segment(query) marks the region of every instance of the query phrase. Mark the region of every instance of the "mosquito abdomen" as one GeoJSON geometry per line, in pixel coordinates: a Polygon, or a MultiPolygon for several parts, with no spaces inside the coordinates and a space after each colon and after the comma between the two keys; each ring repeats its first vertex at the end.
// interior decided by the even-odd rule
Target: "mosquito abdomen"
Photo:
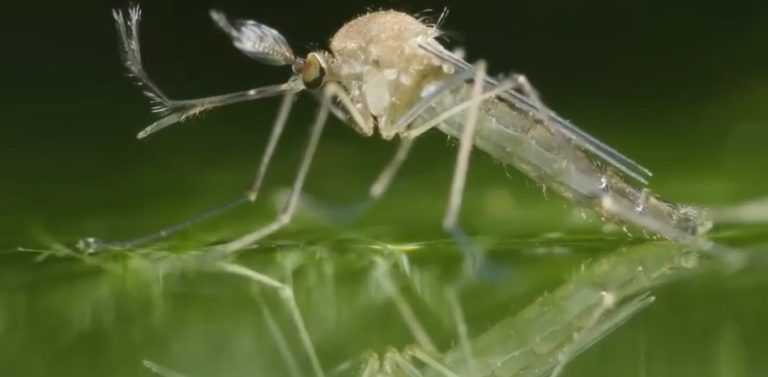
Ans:
{"type": "MultiPolygon", "coordinates": [[[[535,181],[577,204],[593,209],[606,220],[631,225],[657,236],[684,242],[708,231],[713,224],[704,211],[693,206],[671,203],[661,199],[652,193],[640,183],[635,182],[607,168],[587,152],[576,147],[567,140],[558,137],[536,115],[513,108],[507,103],[495,100],[483,102],[474,139],[474,145],[500,162],[511,165],[535,181]]],[[[423,115],[421,119],[428,119],[467,99],[467,88],[461,88],[435,102],[432,108],[423,115]]],[[[439,126],[442,131],[454,137],[459,137],[465,117],[458,115],[451,118],[439,126]]]]}
{"type": "Polygon", "coordinates": [[[602,179],[606,182],[598,196],[597,211],[608,218],[635,225],[641,228],[666,238],[686,242],[690,237],[702,235],[711,229],[713,223],[705,211],[696,207],[683,204],[673,203],[662,199],[645,188],[641,188],[631,184],[617,175],[609,172],[602,179]]]}

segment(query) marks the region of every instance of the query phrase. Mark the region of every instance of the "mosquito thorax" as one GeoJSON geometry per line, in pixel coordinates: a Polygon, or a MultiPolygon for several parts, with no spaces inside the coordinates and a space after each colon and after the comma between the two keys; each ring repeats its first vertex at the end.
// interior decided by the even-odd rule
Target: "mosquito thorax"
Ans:
{"type": "Polygon", "coordinates": [[[418,19],[405,13],[394,11],[377,11],[360,16],[343,25],[331,39],[330,48],[333,55],[332,69],[334,78],[344,86],[352,100],[361,112],[366,112],[376,120],[382,135],[386,138],[392,137],[388,127],[419,98],[422,84],[444,73],[441,62],[419,47],[419,43],[436,37],[439,33],[435,27],[424,23],[418,19]]]}

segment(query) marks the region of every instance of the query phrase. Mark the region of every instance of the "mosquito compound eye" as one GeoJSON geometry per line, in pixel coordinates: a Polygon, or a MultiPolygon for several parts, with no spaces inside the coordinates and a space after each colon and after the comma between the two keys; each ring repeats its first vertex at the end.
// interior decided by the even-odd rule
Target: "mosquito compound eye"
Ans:
{"type": "Polygon", "coordinates": [[[308,54],[307,58],[299,63],[294,65],[294,69],[301,77],[306,88],[311,89],[319,88],[324,82],[326,72],[325,61],[315,52],[308,54]]]}

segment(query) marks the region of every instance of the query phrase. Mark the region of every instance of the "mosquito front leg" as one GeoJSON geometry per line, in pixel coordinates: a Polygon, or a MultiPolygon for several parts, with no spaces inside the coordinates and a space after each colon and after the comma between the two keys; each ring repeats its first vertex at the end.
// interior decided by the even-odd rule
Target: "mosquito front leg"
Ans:
{"type": "MultiPolygon", "coordinates": [[[[369,189],[367,197],[355,203],[345,206],[339,210],[333,209],[329,211],[333,217],[342,222],[347,223],[351,222],[363,212],[370,208],[388,189],[410,152],[413,142],[412,140],[402,140],[391,159],[379,174],[369,189]]],[[[325,89],[340,101],[340,107],[330,103],[330,109],[338,118],[347,123],[360,133],[366,136],[371,136],[374,130],[374,124],[369,114],[367,119],[352,103],[351,99],[344,88],[333,82],[328,82],[325,89]]],[[[318,98],[322,102],[322,94],[318,98]]]]}
{"type": "Polygon", "coordinates": [[[252,185],[245,196],[241,196],[225,204],[207,210],[188,219],[148,234],[126,240],[105,241],[94,238],[86,238],[78,242],[78,248],[85,251],[93,252],[105,249],[126,249],[162,239],[185,229],[202,221],[220,214],[240,205],[255,200],[274,151],[283,130],[295,97],[295,93],[289,93],[285,95],[276,119],[267,145],[261,160],[256,176],[252,185]]]}
{"type": "Polygon", "coordinates": [[[274,153],[275,149],[284,129],[287,119],[295,99],[295,94],[291,93],[284,96],[276,119],[256,174],[252,184],[250,188],[247,192],[247,196],[250,201],[255,201],[260,189],[269,164],[274,153]]]}
{"type": "Polygon", "coordinates": [[[332,95],[331,91],[325,91],[313,125],[310,131],[309,139],[287,202],[274,221],[248,234],[228,243],[214,248],[211,252],[227,254],[246,247],[280,229],[289,223],[297,207],[306,176],[308,172],[329,114],[332,95]]]}
{"type": "Polygon", "coordinates": [[[137,6],[130,8],[127,17],[121,10],[114,10],[113,15],[120,38],[122,57],[123,61],[132,76],[146,89],[144,93],[154,105],[153,111],[162,114],[163,117],[141,131],[136,137],[143,138],[173,124],[184,120],[199,113],[210,109],[244,101],[248,101],[281,94],[294,93],[304,89],[301,79],[295,78],[283,84],[267,86],[233,93],[201,98],[185,100],[176,100],[166,96],[147,74],[142,62],[139,39],[139,24],[141,16],[140,8],[137,6]]]}
{"type": "Polygon", "coordinates": [[[338,99],[340,103],[352,119],[351,126],[358,132],[366,136],[372,136],[374,129],[374,124],[369,114],[367,118],[354,106],[352,99],[349,96],[345,89],[335,82],[328,82],[325,86],[324,93],[327,95],[331,95],[338,99]]]}

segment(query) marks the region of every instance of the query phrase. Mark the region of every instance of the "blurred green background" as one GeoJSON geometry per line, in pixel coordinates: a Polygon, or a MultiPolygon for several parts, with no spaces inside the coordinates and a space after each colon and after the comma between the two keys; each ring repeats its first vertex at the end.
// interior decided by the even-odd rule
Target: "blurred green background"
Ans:
{"type": "MultiPolygon", "coordinates": [[[[51,242],[71,245],[81,237],[124,238],[146,233],[232,199],[248,187],[280,100],[268,99],[209,113],[140,141],[134,135],[153,120],[147,101],[126,76],[120,60],[110,10],[127,2],[16,2],[4,4],[0,33],[0,259],[0,376],[151,375],[140,363],[145,358],[172,365],[192,376],[285,374],[277,362],[274,342],[265,340],[264,322],[245,282],[208,272],[173,273],[159,278],[150,260],[119,255],[84,261],[71,257],[34,261],[41,254],[17,251],[17,247],[49,250],[51,242]]],[[[361,2],[193,1],[143,0],[142,51],[148,73],[172,98],[189,98],[229,92],[285,81],[289,69],[261,65],[238,53],[208,19],[208,9],[215,7],[236,18],[255,18],[283,32],[299,55],[322,46],[343,22],[370,9],[391,8],[437,16],[445,5],[451,10],[445,25],[452,46],[466,46],[468,60],[486,58],[493,73],[525,72],[554,110],[653,171],[652,189],[671,200],[718,208],[765,196],[768,191],[768,48],[768,4],[764,1],[535,1],[361,2]]],[[[454,144],[435,132],[422,138],[388,195],[353,225],[340,224],[317,210],[357,202],[393,151],[394,144],[361,137],[336,120],[323,137],[305,189],[313,198],[287,230],[271,236],[253,266],[282,272],[284,253],[301,261],[299,300],[327,367],[370,350],[379,351],[412,343],[390,308],[367,287],[367,264],[383,243],[437,242],[417,249],[418,266],[437,286],[455,281],[461,262],[440,228],[455,151],[454,144]],[[337,275],[325,286],[335,294],[313,294],[312,271],[330,269],[337,275]],[[335,297],[335,305],[311,297],[335,297]]],[[[701,277],[666,286],[650,309],[578,359],[566,376],[762,376],[768,374],[764,353],[768,348],[768,285],[760,266],[741,273],[701,277]]],[[[479,283],[491,298],[471,297],[466,302],[470,330],[481,331],[564,280],[583,262],[642,240],[603,230],[599,221],[584,221],[564,202],[547,194],[521,175],[478,153],[473,157],[462,221],[467,232],[494,244],[492,255],[504,272],[502,281],[479,283]]],[[[272,217],[278,192],[290,183],[316,103],[305,95],[294,110],[260,202],[197,226],[158,248],[180,252],[232,238],[272,217]]],[[[766,249],[766,228],[755,225],[720,225],[713,234],[722,242],[760,252],[766,249]]],[[[449,330],[434,327],[445,347],[452,344],[449,330]]]]}

